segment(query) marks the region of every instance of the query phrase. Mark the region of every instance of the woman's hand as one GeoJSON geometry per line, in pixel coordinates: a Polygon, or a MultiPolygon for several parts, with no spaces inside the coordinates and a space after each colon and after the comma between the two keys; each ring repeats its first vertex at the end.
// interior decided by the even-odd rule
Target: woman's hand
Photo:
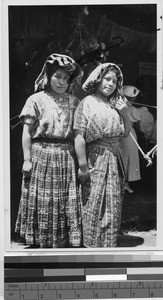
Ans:
{"type": "Polygon", "coordinates": [[[32,162],[28,160],[26,160],[26,162],[25,160],[23,164],[22,171],[23,173],[26,178],[30,178],[31,174],[32,164],[32,162]]]}
{"type": "Polygon", "coordinates": [[[85,167],[79,167],[78,173],[78,177],[82,184],[83,183],[89,178],[89,170],[87,166],[83,166],[85,167]]]}
{"type": "Polygon", "coordinates": [[[119,112],[123,117],[127,112],[127,106],[125,102],[121,99],[120,99],[116,102],[115,107],[119,112]]]}
{"type": "Polygon", "coordinates": [[[118,110],[121,115],[123,119],[124,125],[124,137],[127,137],[129,135],[131,128],[131,124],[128,112],[128,108],[125,102],[121,99],[120,99],[116,102],[115,106],[117,110],[118,110]]]}

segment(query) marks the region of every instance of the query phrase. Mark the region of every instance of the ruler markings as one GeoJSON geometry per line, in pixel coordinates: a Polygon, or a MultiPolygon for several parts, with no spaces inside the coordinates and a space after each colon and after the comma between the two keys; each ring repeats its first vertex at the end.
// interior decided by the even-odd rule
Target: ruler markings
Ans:
{"type": "Polygon", "coordinates": [[[96,288],[99,289],[105,289],[109,286],[107,286],[107,282],[97,282],[96,284],[96,288]]]}
{"type": "MultiPolygon", "coordinates": [[[[59,283],[54,283],[56,282],[51,283],[50,281],[49,286],[49,288],[52,289],[56,289],[56,290],[61,288],[61,284],[59,283]]],[[[36,284],[37,284],[37,283],[36,282],[36,284]]]]}
{"type": "Polygon", "coordinates": [[[73,289],[73,287],[72,283],[70,283],[64,282],[66,283],[62,283],[62,289],[66,289],[64,290],[69,289],[73,289]]]}
{"type": "Polygon", "coordinates": [[[131,289],[131,298],[148,298],[149,296],[149,289],[131,289]]]}
{"type": "Polygon", "coordinates": [[[76,292],[76,297],[77,299],[82,298],[87,299],[85,298],[92,299],[94,298],[93,290],[87,289],[88,290],[82,289],[77,291],[76,292]]]}
{"type": "Polygon", "coordinates": [[[4,285],[5,293],[5,300],[36,300],[43,299],[41,300],[78,299],[101,299],[142,298],[159,298],[163,299],[163,262],[152,262],[145,263],[140,261],[135,263],[111,264],[106,263],[106,268],[101,267],[105,264],[98,264],[99,268],[89,268],[90,264],[84,263],[82,267],[77,269],[72,267],[68,268],[68,264],[63,268],[56,267],[45,268],[46,264],[44,261],[40,268],[35,269],[36,264],[32,264],[32,269],[29,268],[25,269],[23,263],[23,268],[16,268],[7,269],[6,274],[6,280],[4,285]],[[95,281],[96,275],[103,276],[108,275],[112,275],[112,281],[104,280],[104,276],[102,281],[95,281]],[[126,273],[126,280],[120,280],[114,281],[114,276],[125,275],[126,273]],[[38,275],[32,278],[33,274],[38,275]],[[93,275],[91,278],[86,276],[93,275]],[[89,278],[90,282],[85,280],[89,278]],[[26,273],[26,277],[22,276],[26,273]],[[8,275],[12,274],[12,278],[8,275]],[[15,283],[14,279],[18,279],[15,283]],[[36,280],[34,283],[32,279],[36,280]],[[71,273],[70,270],[74,270],[71,273]],[[18,277],[16,276],[18,271],[18,277]],[[67,276],[63,273],[65,272],[67,276]]]}
{"type": "Polygon", "coordinates": [[[116,298],[120,299],[121,298],[154,298],[152,297],[162,298],[163,296],[163,290],[161,289],[101,289],[87,290],[83,289],[79,290],[64,290],[60,289],[62,290],[37,290],[33,291],[29,290],[19,291],[5,291],[5,300],[13,300],[26,299],[30,300],[45,299],[49,300],[54,299],[72,299],[70,300],[77,299],[95,299],[104,298],[109,299],[116,298]]]}
{"type": "Polygon", "coordinates": [[[39,291],[40,289],[47,290],[50,288],[50,287],[48,282],[44,282],[46,283],[38,283],[38,286],[37,284],[39,291]]]}
{"type": "Polygon", "coordinates": [[[5,291],[4,294],[4,299],[6,300],[10,299],[15,300],[17,300],[21,299],[20,291],[5,291]]]}
{"type": "Polygon", "coordinates": [[[85,285],[85,283],[84,282],[80,283],[79,282],[77,283],[72,283],[73,287],[73,289],[77,289],[76,290],[80,289],[84,289],[85,285]]]}
{"type": "Polygon", "coordinates": [[[18,290],[25,289],[25,283],[12,284],[10,283],[5,283],[4,286],[5,290],[18,290]]]}
{"type": "Polygon", "coordinates": [[[96,299],[100,298],[104,298],[109,299],[107,298],[112,298],[113,294],[113,291],[110,289],[102,289],[98,290],[100,289],[95,289],[94,292],[94,298],[96,299]]]}
{"type": "Polygon", "coordinates": [[[150,289],[150,297],[162,297],[163,299],[163,289],[158,289],[160,288],[156,289],[157,288],[153,289],[150,289]]]}
{"type": "Polygon", "coordinates": [[[45,291],[44,289],[43,291],[39,291],[38,294],[38,299],[46,299],[50,300],[48,299],[52,300],[55,299],[53,300],[57,299],[57,291],[55,290],[51,291],[53,290],[47,290],[45,291]]]}
{"type": "MultiPolygon", "coordinates": [[[[49,274],[56,274],[56,276],[49,276],[35,277],[35,283],[30,276],[30,269],[27,278],[23,277],[19,278],[13,277],[12,282],[10,282],[11,277],[7,277],[8,283],[4,283],[5,293],[5,300],[57,300],[62,299],[67,300],[72,299],[102,299],[143,298],[159,298],[163,299],[163,271],[160,267],[157,274],[157,269],[147,268],[146,272],[140,275],[140,270],[138,267],[138,273],[130,269],[130,274],[126,273],[127,268],[119,269],[113,270],[109,268],[108,269],[102,268],[96,269],[95,274],[94,273],[94,269],[89,270],[89,275],[82,276],[78,276],[79,273],[86,274],[86,269],[77,269],[72,272],[68,269],[61,269],[57,277],[57,272],[60,269],[50,269],[49,274]],[[112,276],[112,281],[104,280],[106,276],[112,276]],[[125,276],[124,280],[119,280],[119,276],[125,276]],[[14,278],[20,280],[20,282],[14,282],[14,278]],[[66,272],[67,276],[59,276],[62,274],[64,275],[64,271],[66,272]],[[73,272],[73,276],[68,275],[73,272]],[[27,279],[27,281],[23,282],[21,281],[27,279]],[[118,280],[114,281],[116,277],[118,280]]],[[[39,269],[43,271],[45,269],[39,269]]]]}
{"type": "Polygon", "coordinates": [[[155,288],[156,287],[163,288],[163,281],[157,281],[155,282],[154,283],[155,288]]]}
{"type": "Polygon", "coordinates": [[[34,290],[38,289],[38,285],[36,285],[33,283],[26,283],[25,287],[27,287],[23,289],[26,290],[24,289],[28,290],[34,290]]]}
{"type": "Polygon", "coordinates": [[[120,282],[119,287],[120,288],[130,288],[131,284],[128,282],[120,282]]]}
{"type": "Polygon", "coordinates": [[[5,284],[5,290],[11,291],[22,290],[29,290],[40,289],[44,290],[51,289],[49,290],[66,289],[103,289],[108,288],[112,289],[115,288],[119,289],[128,288],[134,288],[138,289],[149,288],[158,288],[162,289],[163,287],[163,281],[156,281],[158,282],[150,281],[130,281],[126,282],[92,282],[88,283],[80,282],[73,283],[75,282],[69,283],[66,282],[56,283],[47,282],[43,283],[38,282],[34,283],[32,281],[29,285],[29,283],[23,284],[16,285],[18,284],[5,284]]]}
{"type": "Polygon", "coordinates": [[[24,299],[33,300],[38,299],[38,290],[26,290],[22,291],[21,289],[20,295],[20,299],[24,299]]]}
{"type": "Polygon", "coordinates": [[[154,288],[155,286],[155,282],[153,281],[148,282],[150,281],[148,281],[147,281],[143,282],[144,289],[145,288],[154,288]]]}

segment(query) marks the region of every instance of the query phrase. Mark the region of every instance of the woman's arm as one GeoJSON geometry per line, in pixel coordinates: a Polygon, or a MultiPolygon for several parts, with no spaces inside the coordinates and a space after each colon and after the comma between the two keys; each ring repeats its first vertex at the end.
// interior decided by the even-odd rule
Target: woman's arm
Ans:
{"type": "Polygon", "coordinates": [[[84,136],[84,132],[78,130],[74,130],[75,138],[74,140],[75,144],[75,151],[77,156],[79,167],[78,175],[80,180],[83,182],[88,178],[89,174],[88,166],[87,166],[86,149],[86,144],[84,136]]]}
{"type": "Polygon", "coordinates": [[[123,117],[124,125],[125,132],[124,133],[124,137],[127,137],[129,134],[131,130],[132,125],[131,124],[130,118],[129,118],[127,106],[123,100],[121,99],[119,100],[118,100],[115,106],[116,108],[122,116],[123,117]]]}
{"type": "Polygon", "coordinates": [[[31,156],[31,133],[33,129],[34,125],[33,123],[31,124],[27,124],[25,123],[23,128],[22,141],[23,153],[24,157],[24,161],[22,169],[23,172],[26,177],[30,177],[31,167],[32,169],[31,156]]]}

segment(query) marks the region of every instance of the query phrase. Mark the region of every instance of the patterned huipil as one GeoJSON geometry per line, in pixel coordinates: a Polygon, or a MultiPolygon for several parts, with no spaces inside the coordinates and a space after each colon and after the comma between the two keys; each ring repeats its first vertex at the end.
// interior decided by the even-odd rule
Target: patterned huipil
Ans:
{"type": "Polygon", "coordinates": [[[27,244],[35,244],[43,248],[47,247],[51,248],[71,246],[75,247],[80,246],[81,241],[80,214],[80,207],[79,198],[76,181],[76,171],[75,156],[73,144],[73,135],[72,131],[74,111],[78,103],[78,99],[71,95],[67,94],[59,98],[55,98],[43,90],[29,97],[21,113],[20,117],[24,123],[28,124],[33,123],[32,142],[31,154],[32,168],[30,180],[23,176],[22,185],[22,191],[15,231],[25,238],[27,244]]]}
{"type": "Polygon", "coordinates": [[[117,242],[117,237],[121,219],[121,211],[122,201],[124,194],[124,186],[125,176],[121,153],[121,149],[119,145],[119,138],[124,135],[124,128],[123,119],[114,107],[114,106],[99,99],[94,95],[90,95],[84,98],[77,108],[74,119],[74,129],[79,130],[85,133],[86,149],[86,153],[89,171],[90,175],[88,180],[81,186],[82,208],[83,243],[85,247],[115,247],[117,242]]]}

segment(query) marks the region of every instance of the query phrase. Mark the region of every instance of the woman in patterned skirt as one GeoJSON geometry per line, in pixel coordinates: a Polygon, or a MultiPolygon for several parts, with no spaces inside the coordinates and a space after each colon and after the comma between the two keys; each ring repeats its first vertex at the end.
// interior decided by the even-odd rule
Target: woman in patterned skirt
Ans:
{"type": "Polygon", "coordinates": [[[88,94],[80,103],[76,110],[74,120],[75,142],[75,148],[79,165],[78,175],[81,181],[82,205],[83,246],[87,247],[115,247],[117,244],[117,237],[121,219],[121,211],[122,201],[124,194],[124,188],[125,178],[124,169],[119,141],[120,137],[128,135],[131,127],[124,96],[122,94],[123,77],[121,71],[117,65],[109,63],[105,63],[98,66],[89,76],[83,85],[83,88],[88,94]]]}
{"type": "Polygon", "coordinates": [[[76,62],[66,55],[52,54],[48,58],[44,65],[41,73],[35,83],[35,93],[28,98],[22,110],[20,117],[23,123],[23,130],[22,141],[24,157],[22,187],[22,191],[15,231],[25,238],[26,244],[33,245],[41,248],[76,247],[80,246],[81,242],[81,219],[79,197],[76,181],[76,167],[72,129],[74,112],[78,103],[78,99],[66,92],[70,85],[82,76],[82,70],[76,62]]]}

